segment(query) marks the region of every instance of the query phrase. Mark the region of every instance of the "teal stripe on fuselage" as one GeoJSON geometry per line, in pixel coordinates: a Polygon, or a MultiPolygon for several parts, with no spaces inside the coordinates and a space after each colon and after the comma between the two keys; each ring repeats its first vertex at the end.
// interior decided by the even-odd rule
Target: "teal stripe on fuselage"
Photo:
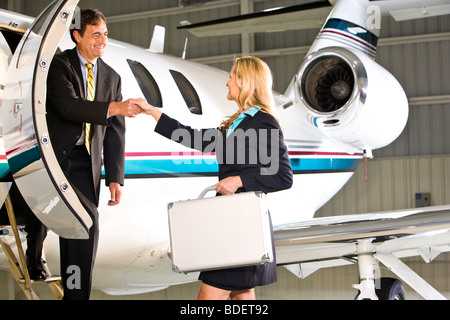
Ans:
{"type": "MultiPolygon", "coordinates": [[[[155,175],[179,175],[195,173],[203,174],[208,174],[217,173],[218,169],[218,165],[216,161],[212,159],[179,159],[175,160],[171,159],[157,159],[153,160],[125,160],[125,175],[136,177],[142,175],[142,176],[155,175]]],[[[295,173],[310,172],[321,172],[354,171],[357,167],[361,159],[359,158],[354,159],[326,158],[291,158],[291,164],[292,168],[295,173]]]]}
{"type": "Polygon", "coordinates": [[[9,174],[10,170],[8,163],[0,163],[0,179],[3,179],[4,178],[9,174]]]}
{"type": "Polygon", "coordinates": [[[132,175],[165,174],[190,173],[203,173],[218,172],[218,167],[216,160],[194,159],[182,159],[178,160],[166,159],[160,160],[125,160],[125,175],[132,175]]]}

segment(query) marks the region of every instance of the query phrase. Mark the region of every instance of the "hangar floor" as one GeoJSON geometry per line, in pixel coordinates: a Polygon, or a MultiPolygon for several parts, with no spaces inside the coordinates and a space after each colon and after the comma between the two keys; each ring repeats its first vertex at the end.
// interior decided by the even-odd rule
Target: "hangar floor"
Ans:
{"type": "MultiPolygon", "coordinates": [[[[268,286],[257,288],[257,299],[262,300],[353,300],[356,294],[356,290],[352,288],[352,284],[356,283],[358,271],[356,264],[338,268],[320,270],[305,279],[299,279],[283,267],[278,267],[278,282],[268,286]]],[[[446,261],[450,258],[450,253],[443,253],[430,264],[426,264],[419,258],[413,258],[402,260],[407,264],[447,298],[450,299],[450,283],[446,261]]],[[[168,289],[145,294],[122,296],[111,296],[94,289],[91,295],[91,300],[195,300],[200,286],[200,282],[169,287],[168,289]]],[[[0,300],[25,300],[26,298],[10,274],[5,271],[0,271],[0,300]]],[[[44,300],[54,300],[55,298],[48,287],[42,283],[35,283],[33,288],[39,297],[44,300]]],[[[404,284],[408,300],[422,300],[422,298],[408,286],[404,284]]],[[[382,277],[394,277],[388,270],[382,269],[382,277]]]]}

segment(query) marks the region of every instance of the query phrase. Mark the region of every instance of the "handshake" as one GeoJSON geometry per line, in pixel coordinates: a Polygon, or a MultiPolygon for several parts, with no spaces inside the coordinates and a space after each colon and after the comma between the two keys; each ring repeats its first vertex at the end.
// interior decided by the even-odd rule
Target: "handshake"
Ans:
{"type": "Polygon", "coordinates": [[[146,99],[140,98],[135,99],[129,99],[125,101],[121,102],[111,102],[109,106],[109,116],[111,117],[117,115],[121,115],[127,117],[133,118],[142,113],[146,114],[151,115],[158,120],[161,113],[158,109],[151,105],[147,103],[146,99]]]}

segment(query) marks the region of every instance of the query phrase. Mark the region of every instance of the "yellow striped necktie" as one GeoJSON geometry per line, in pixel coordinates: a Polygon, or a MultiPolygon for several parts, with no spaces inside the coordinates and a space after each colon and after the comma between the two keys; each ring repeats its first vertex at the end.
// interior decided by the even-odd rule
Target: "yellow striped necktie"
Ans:
{"type": "MultiPolygon", "coordinates": [[[[93,75],[92,64],[88,63],[84,64],[86,65],[88,72],[87,80],[86,91],[87,100],[92,101],[94,101],[95,95],[94,77],[93,75]]],[[[91,143],[92,139],[91,124],[89,123],[85,123],[85,144],[89,154],[91,153],[91,143]]]]}

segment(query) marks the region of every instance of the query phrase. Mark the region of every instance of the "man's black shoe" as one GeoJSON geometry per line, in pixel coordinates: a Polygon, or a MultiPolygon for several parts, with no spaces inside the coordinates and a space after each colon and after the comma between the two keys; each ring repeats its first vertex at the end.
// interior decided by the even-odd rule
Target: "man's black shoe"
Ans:
{"type": "Polygon", "coordinates": [[[31,280],[40,281],[46,280],[47,278],[47,274],[45,271],[41,261],[40,265],[38,262],[36,265],[28,265],[28,269],[29,275],[31,280]]]}

